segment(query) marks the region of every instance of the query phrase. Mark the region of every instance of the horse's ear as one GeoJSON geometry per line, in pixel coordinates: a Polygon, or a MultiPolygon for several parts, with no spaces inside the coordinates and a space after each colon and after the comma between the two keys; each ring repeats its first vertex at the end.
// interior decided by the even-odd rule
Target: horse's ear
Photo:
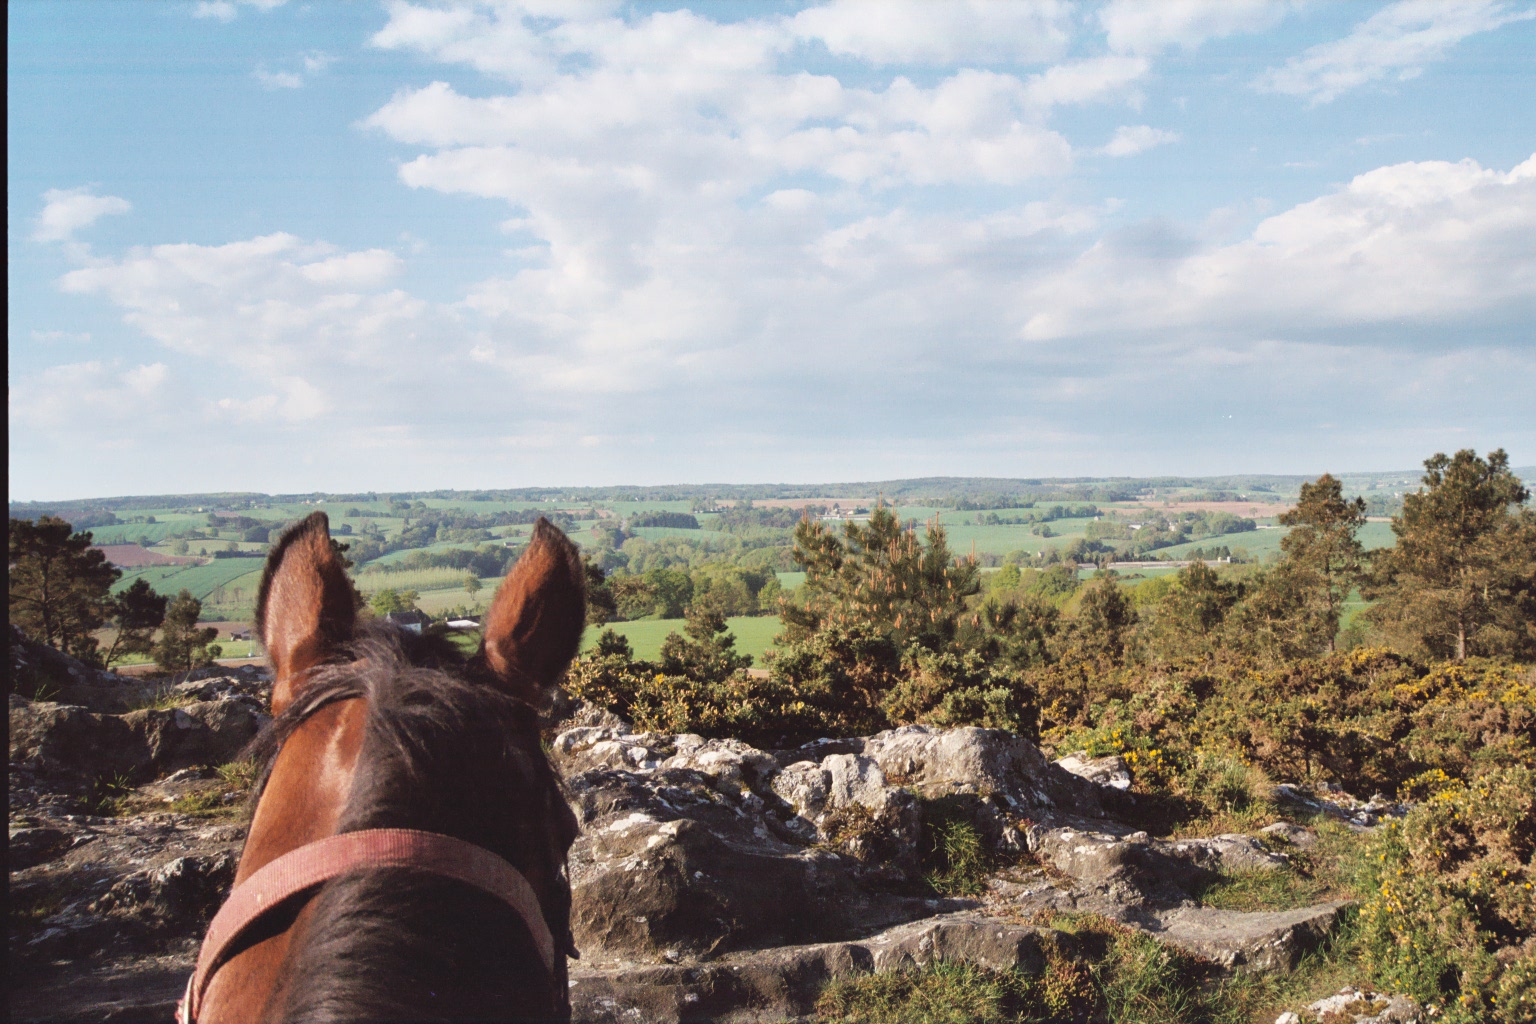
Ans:
{"type": "Polygon", "coordinates": [[[338,647],[352,638],[356,620],[355,590],[330,539],[326,514],[318,511],[284,533],[270,552],[257,598],[257,630],[265,646],[274,671],[272,714],[279,714],[296,696],[296,683],[305,671],[331,658],[338,647]]]}
{"type": "Polygon", "coordinates": [[[577,652],[585,623],[585,572],[576,546],[557,528],[541,517],[534,527],[529,546],[503,580],[485,620],[482,654],[488,667],[509,692],[534,703],[546,688],[552,686],[577,652]]]}

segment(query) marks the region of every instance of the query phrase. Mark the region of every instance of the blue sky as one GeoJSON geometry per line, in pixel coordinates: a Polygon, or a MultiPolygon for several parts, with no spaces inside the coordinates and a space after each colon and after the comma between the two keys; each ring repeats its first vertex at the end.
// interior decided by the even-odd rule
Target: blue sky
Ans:
{"type": "Polygon", "coordinates": [[[1412,467],[1434,450],[1505,447],[1517,465],[1536,459],[1536,5],[1518,0],[969,2],[615,4],[230,0],[118,3],[21,0],[8,6],[10,491],[15,500],[226,489],[281,491],[721,481],[821,481],[943,474],[1008,476],[1339,471],[1412,467]]]}

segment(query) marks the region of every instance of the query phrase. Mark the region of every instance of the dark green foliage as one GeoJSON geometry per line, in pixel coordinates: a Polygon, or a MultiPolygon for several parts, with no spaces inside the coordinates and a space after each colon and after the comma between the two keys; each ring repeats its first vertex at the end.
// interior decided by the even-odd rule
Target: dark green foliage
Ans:
{"type": "Polygon", "coordinates": [[[1293,528],[1281,542],[1291,586],[1301,592],[1302,618],[1315,621],[1310,631],[1321,634],[1330,650],[1339,625],[1342,604],[1362,577],[1364,552],[1355,534],[1365,521],[1365,500],[1345,501],[1339,480],[1325,473],[1314,482],[1302,485],[1296,506],[1279,517],[1279,524],[1293,528]]]}
{"type": "Polygon", "coordinates": [[[886,635],[900,647],[912,641],[933,650],[953,639],[962,617],[967,617],[967,599],[980,590],[980,568],[973,559],[954,559],[948,547],[945,531],[937,522],[930,523],[922,540],[915,531],[903,529],[889,508],[877,508],[866,525],[846,522],[841,539],[820,522],[805,520],[796,528],[796,560],[807,572],[803,605],[782,607],[787,637],[795,641],[824,627],[863,623],[886,635]]]}
{"type": "Polygon", "coordinates": [[[369,602],[370,607],[376,615],[383,616],[388,614],[413,610],[420,595],[416,590],[399,590],[387,587],[374,592],[369,602]]]}
{"type": "Polygon", "coordinates": [[[882,697],[879,705],[892,723],[921,722],[938,726],[971,725],[1008,730],[1032,739],[1037,738],[1037,714],[1034,691],[1020,671],[996,660],[989,662],[982,652],[972,649],[929,651],[915,646],[909,649],[898,679],[882,697]]]}
{"type": "Polygon", "coordinates": [[[1529,659],[1536,656],[1536,512],[1523,506],[1531,495],[1509,469],[1507,454],[1497,449],[1484,461],[1471,450],[1461,450],[1453,458],[1440,453],[1425,461],[1424,490],[1404,497],[1402,513],[1391,523],[1398,544],[1377,552],[1366,595],[1382,599],[1366,615],[1394,638],[1437,656],[1463,660],[1470,655],[1510,655],[1529,659]]]}
{"type": "Polygon", "coordinates": [[[922,823],[920,861],[926,883],[940,895],[958,897],[976,896],[985,890],[986,877],[994,866],[994,856],[988,848],[984,837],[969,813],[965,798],[951,796],[922,801],[922,823]]]}
{"type": "Polygon", "coordinates": [[[696,609],[687,619],[684,636],[673,632],[664,640],[661,649],[660,669],[664,674],[685,677],[694,681],[719,683],[752,665],[753,656],[740,654],[734,650],[735,638],[727,629],[725,618],[716,612],[696,609]]]}
{"type": "Polygon", "coordinates": [[[699,529],[700,525],[696,517],[689,513],[658,511],[648,511],[634,514],[627,519],[630,528],[651,527],[659,527],[689,529],[699,529]]]}
{"type": "Polygon", "coordinates": [[[756,529],[792,530],[803,519],[827,513],[827,507],[815,505],[799,509],[787,507],[759,508],[749,502],[721,511],[717,523],[719,529],[734,533],[743,533],[756,529]]]}
{"type": "Polygon", "coordinates": [[[108,666],[120,654],[149,654],[153,645],[153,635],[165,619],[168,598],[155,592],[144,579],[137,579],[111,600],[111,624],[117,631],[113,643],[102,660],[108,666]]]}
{"type": "Polygon", "coordinates": [[[197,624],[201,609],[201,602],[184,589],[170,603],[166,611],[159,641],[154,644],[151,654],[158,666],[167,672],[185,671],[210,664],[220,653],[218,645],[211,643],[216,639],[217,631],[213,628],[198,628],[197,624]]]}
{"type": "Polygon", "coordinates": [[[9,529],[9,620],[34,639],[92,664],[101,661],[93,631],[99,629],[113,612],[109,589],[121,575],[92,544],[90,532],[75,532],[69,522],[45,515],[36,521],[11,518],[9,529]]]}
{"type": "Polygon", "coordinates": [[[617,602],[613,590],[608,582],[606,572],[588,556],[583,559],[587,614],[587,624],[592,625],[599,625],[617,619],[617,602]]]}

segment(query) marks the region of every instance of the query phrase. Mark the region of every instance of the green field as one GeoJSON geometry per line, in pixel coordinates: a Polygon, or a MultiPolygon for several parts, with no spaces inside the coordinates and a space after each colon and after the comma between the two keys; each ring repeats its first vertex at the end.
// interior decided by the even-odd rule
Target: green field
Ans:
{"type": "Polygon", "coordinates": [[[669,527],[637,527],[629,529],[631,533],[648,540],[657,540],[662,538],[679,536],[707,540],[720,540],[724,535],[718,531],[706,531],[702,529],[696,529],[669,527]]]}
{"type": "MultiPolygon", "coordinates": [[[[470,600],[469,595],[462,590],[467,574],[466,570],[443,567],[405,571],[360,573],[355,576],[355,584],[366,596],[386,588],[401,590],[416,590],[420,592],[443,590],[456,590],[464,594],[465,600],[470,600]]],[[[486,589],[493,589],[498,580],[492,580],[486,589]]]]}
{"type": "MultiPolygon", "coordinates": [[[[1084,507],[1087,503],[1062,502],[1043,502],[1033,509],[1005,509],[991,510],[1002,519],[1014,518],[1041,513],[1047,508],[1059,505],[1068,509],[1084,507]]],[[[940,514],[940,522],[947,527],[965,524],[975,525],[977,516],[989,514],[985,511],[947,511],[940,514]]],[[[1071,520],[1051,520],[1053,530],[1059,522],[1071,523],[1071,520]]],[[[1013,524],[1020,525],[1027,530],[1035,524],[1013,524]]],[[[1092,517],[1085,517],[1078,522],[1086,521],[1092,517]]]]}
{"type": "Polygon", "coordinates": [[[95,543],[101,545],[138,542],[140,537],[146,537],[153,543],[157,543],[172,533],[182,532],[190,528],[203,528],[206,524],[206,516],[157,516],[157,523],[129,523],[89,528],[95,543]]]}
{"type": "Polygon", "coordinates": [[[113,592],[119,592],[141,577],[157,592],[172,596],[186,588],[196,599],[205,599],[219,588],[249,590],[248,598],[253,597],[264,565],[260,558],[215,559],[204,565],[188,566],[159,566],[125,571],[121,579],[112,588],[113,592]]]}
{"type": "MultiPolygon", "coordinates": [[[[668,634],[674,632],[683,633],[684,619],[667,620],[644,620],[608,623],[601,627],[588,627],[583,637],[582,646],[584,651],[592,647],[603,630],[612,629],[629,640],[637,658],[651,660],[659,657],[662,643],[668,634]]],[[[777,616],[740,616],[727,619],[728,630],[736,637],[736,648],[739,652],[753,655],[756,666],[761,666],[762,654],[773,647],[773,638],[783,629],[777,616]]]]}
{"type": "Polygon", "coordinates": [[[969,554],[974,549],[976,553],[1004,556],[1015,550],[1023,550],[1032,554],[1038,551],[1063,548],[1072,541],[1082,536],[1090,519],[1073,519],[1053,522],[1049,524],[1054,536],[1046,538],[1031,534],[1031,526],[1014,525],[1008,526],[980,526],[959,524],[945,527],[949,548],[957,555],[969,554]]]}

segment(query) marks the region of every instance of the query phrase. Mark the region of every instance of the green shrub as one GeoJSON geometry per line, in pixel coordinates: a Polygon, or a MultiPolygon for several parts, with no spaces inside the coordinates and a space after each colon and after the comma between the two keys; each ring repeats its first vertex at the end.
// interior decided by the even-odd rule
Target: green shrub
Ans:
{"type": "Polygon", "coordinates": [[[950,796],[922,802],[921,863],[925,881],[934,891],[946,896],[975,896],[984,891],[986,876],[993,866],[993,857],[980,830],[968,814],[964,796],[950,796]]]}
{"type": "Polygon", "coordinates": [[[1536,771],[1520,767],[1491,769],[1466,784],[1446,783],[1401,821],[1388,824],[1377,842],[1372,888],[1361,909],[1363,959],[1379,985],[1443,1007],[1446,1021],[1530,1021],[1532,935],[1536,935],[1536,874],[1531,865],[1536,842],[1536,771]]]}
{"type": "Polygon", "coordinates": [[[902,676],[882,697],[881,706],[891,721],[898,723],[920,723],[942,726],[971,725],[1012,731],[1033,741],[1038,739],[1038,716],[1032,687],[1023,679],[1022,674],[1001,664],[989,664],[978,651],[933,652],[913,647],[904,659],[902,676]]]}

